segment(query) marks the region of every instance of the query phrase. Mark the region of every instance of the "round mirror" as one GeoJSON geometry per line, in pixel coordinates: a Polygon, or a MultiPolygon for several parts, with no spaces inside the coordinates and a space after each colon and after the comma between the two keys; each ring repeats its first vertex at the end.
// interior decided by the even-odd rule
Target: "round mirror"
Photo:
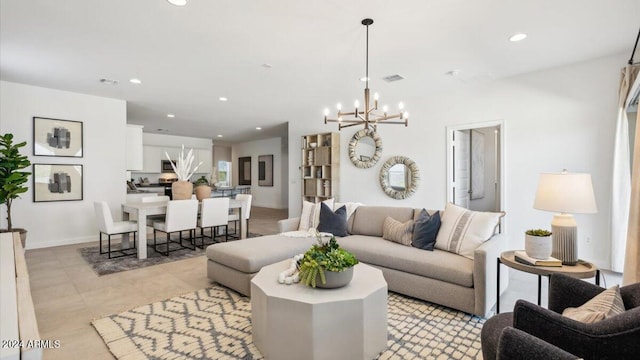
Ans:
{"type": "Polygon", "coordinates": [[[382,142],[380,136],[375,132],[369,129],[364,129],[357,132],[352,138],[349,143],[349,155],[350,159],[355,166],[359,168],[369,168],[376,164],[380,158],[382,153],[382,142]]]}
{"type": "Polygon", "coordinates": [[[389,196],[397,200],[408,198],[414,194],[418,187],[420,179],[420,172],[415,162],[407,157],[401,156],[394,156],[384,163],[381,169],[379,177],[380,183],[385,193],[389,196]]]}

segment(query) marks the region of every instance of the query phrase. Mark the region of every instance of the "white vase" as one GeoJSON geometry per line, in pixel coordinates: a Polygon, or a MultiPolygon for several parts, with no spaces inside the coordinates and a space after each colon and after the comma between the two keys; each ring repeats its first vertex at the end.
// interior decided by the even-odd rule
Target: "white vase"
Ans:
{"type": "Polygon", "coordinates": [[[539,236],[535,236],[526,234],[525,241],[525,250],[527,255],[533,258],[540,259],[546,259],[550,257],[553,249],[552,244],[551,236],[547,236],[543,237],[539,236]]]}

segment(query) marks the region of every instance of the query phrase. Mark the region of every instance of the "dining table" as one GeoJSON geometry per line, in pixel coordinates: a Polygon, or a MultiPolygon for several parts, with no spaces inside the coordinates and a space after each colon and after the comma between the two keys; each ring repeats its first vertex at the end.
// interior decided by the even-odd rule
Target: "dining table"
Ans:
{"type": "MultiPolygon", "coordinates": [[[[137,221],[138,230],[137,231],[137,255],[138,259],[147,259],[147,216],[166,214],[167,202],[135,202],[123,203],[121,207],[123,220],[133,220],[137,221]]],[[[238,211],[240,239],[244,239],[247,237],[246,230],[246,219],[243,218],[242,213],[246,205],[246,201],[234,199],[230,199],[229,208],[238,211]]],[[[131,248],[128,234],[123,234],[122,241],[122,249],[131,248]]]]}

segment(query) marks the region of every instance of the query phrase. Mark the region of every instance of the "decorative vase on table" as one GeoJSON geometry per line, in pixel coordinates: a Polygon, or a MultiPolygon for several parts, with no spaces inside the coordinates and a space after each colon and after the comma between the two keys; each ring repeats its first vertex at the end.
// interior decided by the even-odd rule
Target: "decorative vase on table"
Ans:
{"type": "Polygon", "coordinates": [[[342,271],[337,272],[333,271],[324,270],[324,273],[326,282],[322,283],[321,281],[316,283],[317,288],[325,288],[329,289],[333,288],[337,288],[345,286],[352,280],[353,276],[353,272],[354,268],[350,267],[342,271]]]}
{"type": "Polygon", "coordinates": [[[319,233],[316,233],[317,241],[302,257],[298,262],[299,266],[299,281],[308,286],[331,289],[346,286],[351,280],[353,276],[353,268],[358,262],[355,256],[351,253],[341,248],[337,242],[334,236],[322,238],[319,233]]]}
{"type": "Polygon", "coordinates": [[[551,256],[553,248],[552,243],[551,236],[551,232],[545,230],[539,229],[533,230],[527,230],[525,234],[525,251],[527,255],[533,258],[538,259],[547,259],[551,256]]]}
{"type": "Polygon", "coordinates": [[[180,180],[182,181],[177,181],[172,184],[172,200],[186,200],[192,198],[193,190],[193,184],[189,181],[184,181],[180,180]]]}
{"type": "Polygon", "coordinates": [[[206,185],[199,185],[195,187],[195,194],[198,201],[202,201],[203,199],[210,198],[211,196],[212,189],[210,186],[206,185]]]}
{"type": "Polygon", "coordinates": [[[177,160],[177,164],[172,161],[171,158],[166,151],[165,154],[171,165],[178,179],[179,180],[172,184],[172,200],[186,200],[192,198],[193,190],[193,184],[189,180],[191,177],[197,170],[202,163],[201,161],[196,167],[192,168],[194,157],[192,148],[185,156],[184,149],[184,144],[182,148],[177,160]]]}

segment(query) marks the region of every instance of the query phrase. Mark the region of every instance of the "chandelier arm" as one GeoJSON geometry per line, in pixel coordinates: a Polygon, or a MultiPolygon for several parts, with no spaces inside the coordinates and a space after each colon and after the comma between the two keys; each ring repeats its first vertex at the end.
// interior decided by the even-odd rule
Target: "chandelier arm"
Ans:
{"type": "Polygon", "coordinates": [[[327,119],[327,122],[331,122],[348,123],[352,123],[361,124],[364,122],[360,120],[345,120],[331,119],[327,119]]]}
{"type": "MultiPolygon", "coordinates": [[[[359,122],[346,125],[340,125],[340,128],[343,128],[355,126],[363,124],[365,122],[360,122],[359,120],[359,122]]],[[[344,124],[344,121],[343,122],[344,124]]]]}

